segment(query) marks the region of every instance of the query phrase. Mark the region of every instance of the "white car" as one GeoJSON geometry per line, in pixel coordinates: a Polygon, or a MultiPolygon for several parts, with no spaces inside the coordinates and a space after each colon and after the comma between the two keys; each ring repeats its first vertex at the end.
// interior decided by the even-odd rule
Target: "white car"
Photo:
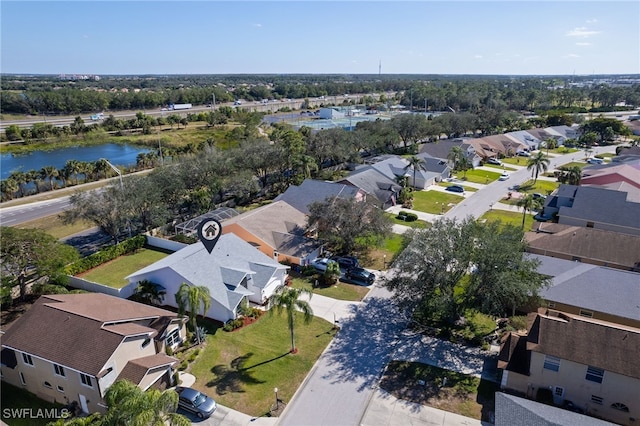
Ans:
{"type": "Polygon", "coordinates": [[[502,173],[500,177],[499,178],[500,181],[504,181],[509,179],[509,174],[505,173],[502,173]]]}
{"type": "Polygon", "coordinates": [[[501,165],[502,165],[502,162],[499,160],[495,158],[488,158],[486,162],[488,163],[486,164],[501,165]]]}
{"type": "Polygon", "coordinates": [[[321,272],[325,272],[327,270],[328,264],[332,262],[337,263],[335,261],[327,258],[317,258],[310,262],[310,266],[312,266],[317,270],[321,272]]]}

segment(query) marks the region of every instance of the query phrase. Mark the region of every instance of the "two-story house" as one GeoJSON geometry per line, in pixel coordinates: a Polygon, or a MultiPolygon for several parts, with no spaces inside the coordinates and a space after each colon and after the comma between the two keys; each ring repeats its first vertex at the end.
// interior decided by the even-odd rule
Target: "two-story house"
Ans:
{"type": "Polygon", "coordinates": [[[23,388],[44,400],[66,404],[76,401],[85,413],[105,411],[104,396],[107,390],[117,379],[128,379],[144,390],[151,388],[165,389],[173,384],[173,366],[178,360],[165,354],[166,347],[175,348],[185,337],[184,319],[179,318],[175,313],[162,309],[99,293],[41,296],[25,314],[8,327],[2,336],[1,364],[2,380],[15,386],[23,388]]]}
{"type": "Polygon", "coordinates": [[[517,392],[529,398],[543,400],[550,398],[556,406],[569,401],[589,415],[624,425],[633,425],[640,416],[640,343],[640,329],[632,327],[551,310],[530,314],[527,336],[511,332],[502,344],[498,365],[503,371],[501,389],[517,392]]]}

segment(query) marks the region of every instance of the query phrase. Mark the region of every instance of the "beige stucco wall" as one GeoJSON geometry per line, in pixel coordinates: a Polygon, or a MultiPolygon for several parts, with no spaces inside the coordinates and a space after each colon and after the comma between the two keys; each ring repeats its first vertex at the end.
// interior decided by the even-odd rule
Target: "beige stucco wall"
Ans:
{"type": "Polygon", "coordinates": [[[605,371],[602,383],[597,383],[585,379],[587,369],[586,365],[566,360],[561,360],[559,371],[555,372],[543,368],[545,355],[532,351],[529,377],[510,372],[502,387],[523,392],[530,398],[535,398],[538,389],[545,388],[553,390],[556,386],[564,388],[564,399],[571,401],[587,413],[604,419],[625,425],[632,424],[630,418],[640,418],[640,380],[609,371],[605,371]],[[624,412],[610,407],[614,403],[623,403],[629,408],[629,412],[624,412]],[[604,399],[602,405],[592,402],[592,396],[597,396],[604,399]]]}

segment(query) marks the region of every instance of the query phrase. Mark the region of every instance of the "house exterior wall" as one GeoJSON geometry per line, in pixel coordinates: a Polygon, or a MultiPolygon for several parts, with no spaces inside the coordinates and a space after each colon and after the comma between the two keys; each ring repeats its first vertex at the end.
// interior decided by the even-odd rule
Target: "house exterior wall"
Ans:
{"type": "Polygon", "coordinates": [[[568,215],[566,209],[562,209],[559,213],[558,222],[560,224],[572,226],[587,227],[588,224],[592,224],[592,228],[608,231],[616,232],[634,235],[640,235],[640,228],[633,228],[629,226],[618,225],[614,224],[574,217],[568,215]]]}
{"type": "Polygon", "coordinates": [[[576,315],[581,315],[581,311],[587,311],[592,312],[591,318],[622,325],[640,328],[640,321],[635,320],[601,312],[590,310],[576,306],[566,304],[547,299],[548,307],[560,311],[576,315]]]}
{"type": "Polygon", "coordinates": [[[253,279],[248,281],[248,289],[254,292],[254,294],[248,297],[250,301],[261,305],[265,304],[268,300],[275,292],[278,288],[285,285],[286,272],[282,271],[277,271],[267,284],[263,287],[260,287],[253,285],[253,279]]]}
{"type": "Polygon", "coordinates": [[[169,365],[165,367],[157,368],[148,372],[146,376],[142,380],[139,385],[141,389],[146,391],[148,389],[164,376],[166,375],[170,378],[172,377],[173,371],[169,365]]]}
{"type": "Polygon", "coordinates": [[[152,338],[145,347],[141,347],[148,336],[134,336],[126,338],[114,352],[104,366],[103,369],[113,368],[112,371],[99,379],[100,385],[103,395],[107,388],[111,386],[121,372],[125,367],[129,360],[135,359],[156,354],[156,349],[152,338]]]}
{"type": "Polygon", "coordinates": [[[587,414],[625,425],[633,424],[629,418],[638,418],[640,414],[640,401],[637,397],[640,393],[640,380],[609,371],[605,371],[601,384],[585,379],[588,366],[571,361],[562,359],[558,371],[549,370],[544,368],[545,355],[537,352],[531,352],[530,376],[525,376],[512,372],[508,372],[506,380],[503,380],[502,387],[525,393],[529,398],[534,398],[539,388],[549,389],[553,392],[559,387],[564,389],[562,399],[554,401],[561,404],[563,400],[571,401],[578,407],[584,410],[587,414]],[[629,412],[624,412],[611,407],[615,403],[623,403],[629,408],[629,412]],[[594,396],[602,399],[602,404],[594,403],[594,396]]]}
{"type": "Polygon", "coordinates": [[[80,372],[63,366],[65,377],[55,374],[54,363],[44,359],[31,355],[33,366],[25,363],[21,352],[15,350],[18,365],[13,369],[2,366],[3,381],[28,391],[46,401],[66,404],[75,401],[80,402],[80,395],[84,396],[87,401],[88,412],[105,412],[104,406],[99,405],[103,402],[98,384],[95,377],[91,376],[92,387],[83,385],[80,378],[80,372]],[[20,372],[24,378],[25,385],[21,383],[20,372]],[[51,387],[45,386],[46,381],[51,387]],[[62,391],[57,388],[62,387],[62,391]]]}

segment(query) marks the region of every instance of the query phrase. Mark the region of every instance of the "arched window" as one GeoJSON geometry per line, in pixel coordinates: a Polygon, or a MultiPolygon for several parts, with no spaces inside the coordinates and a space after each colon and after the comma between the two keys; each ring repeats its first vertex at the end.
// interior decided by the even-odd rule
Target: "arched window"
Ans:
{"type": "Polygon", "coordinates": [[[613,403],[612,405],[611,403],[611,408],[612,408],[625,412],[629,412],[629,409],[625,404],[621,403],[613,403]]]}
{"type": "Polygon", "coordinates": [[[47,381],[46,380],[43,384],[45,387],[51,389],[52,387],[52,385],[47,381]]]}

